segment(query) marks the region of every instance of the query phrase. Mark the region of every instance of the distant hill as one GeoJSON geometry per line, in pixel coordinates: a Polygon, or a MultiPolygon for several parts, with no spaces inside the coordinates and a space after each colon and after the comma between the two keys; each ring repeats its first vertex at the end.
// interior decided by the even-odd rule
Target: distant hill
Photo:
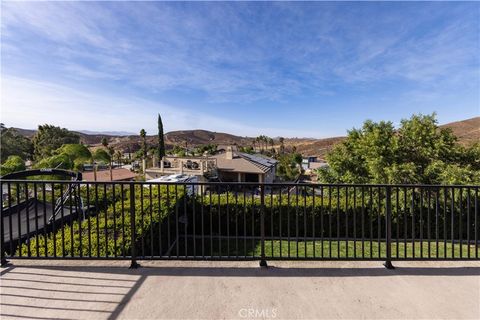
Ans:
{"type": "Polygon", "coordinates": [[[458,138],[461,144],[468,145],[476,142],[480,142],[480,117],[476,117],[470,119],[454,122],[442,125],[439,127],[451,128],[453,132],[458,138]]]}
{"type": "Polygon", "coordinates": [[[297,151],[304,156],[316,156],[322,158],[337,144],[345,140],[345,137],[331,137],[333,138],[315,139],[285,139],[285,144],[286,148],[295,146],[297,151]]]}
{"type": "Polygon", "coordinates": [[[213,143],[220,145],[234,144],[241,145],[245,145],[250,144],[253,138],[243,137],[230,134],[226,133],[217,132],[213,132],[205,130],[183,130],[181,131],[176,131],[168,132],[165,136],[165,142],[172,145],[185,143],[186,142],[191,145],[199,145],[213,143]]]}
{"type": "Polygon", "coordinates": [[[13,128],[18,131],[17,132],[23,136],[30,138],[36,133],[36,130],[29,129],[13,128]]]}
{"type": "MultiPolygon", "coordinates": [[[[185,142],[190,147],[212,143],[218,145],[228,145],[251,146],[254,138],[238,136],[226,133],[217,132],[213,132],[205,130],[183,130],[169,132],[165,134],[165,142],[167,149],[177,145],[185,146],[185,142]]],[[[80,136],[83,143],[93,146],[99,146],[103,137],[107,137],[112,146],[119,150],[134,152],[140,149],[140,137],[137,135],[131,135],[127,132],[95,132],[84,130],[75,132],[80,136]]],[[[313,156],[324,157],[327,152],[332,149],[334,145],[339,143],[345,139],[345,137],[333,137],[324,139],[302,138],[285,138],[285,146],[290,149],[295,147],[298,152],[305,156],[313,156]]],[[[439,126],[445,128],[451,128],[461,144],[468,145],[475,142],[480,141],[480,117],[477,117],[469,119],[446,124],[439,126]]],[[[22,134],[27,137],[31,137],[35,134],[36,130],[24,129],[15,128],[22,134]]],[[[157,136],[147,136],[147,143],[153,145],[157,143],[157,136]]],[[[275,148],[279,147],[277,138],[275,148]]]]}
{"type": "Polygon", "coordinates": [[[124,136],[135,135],[135,133],[123,131],[94,131],[84,130],[80,130],[77,132],[89,135],[95,135],[114,136],[124,136]]]}

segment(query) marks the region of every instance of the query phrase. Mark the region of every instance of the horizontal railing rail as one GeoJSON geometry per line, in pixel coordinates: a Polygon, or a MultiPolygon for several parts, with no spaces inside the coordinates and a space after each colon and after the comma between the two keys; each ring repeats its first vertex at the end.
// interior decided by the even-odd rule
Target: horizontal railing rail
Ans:
{"type": "Polygon", "coordinates": [[[384,260],[387,267],[393,267],[390,262],[400,260],[479,260],[479,239],[478,186],[356,184],[272,183],[240,182],[96,182],[49,180],[13,180],[1,179],[1,224],[2,264],[11,259],[129,259],[135,268],[138,260],[159,259],[214,260],[259,260],[262,267],[269,260],[384,260]]]}
{"type": "Polygon", "coordinates": [[[60,184],[68,182],[70,184],[79,184],[83,185],[88,184],[92,185],[97,184],[103,185],[104,184],[114,184],[118,185],[122,184],[127,185],[133,184],[138,185],[185,185],[228,185],[233,186],[237,185],[244,186],[267,186],[277,187],[294,186],[321,187],[334,187],[338,186],[345,187],[392,187],[441,188],[479,188],[479,185],[462,185],[456,184],[452,185],[438,184],[433,185],[431,184],[377,184],[345,183],[294,182],[274,182],[270,183],[264,182],[221,182],[216,181],[208,182],[186,182],[156,181],[114,181],[110,182],[100,181],[89,181],[41,180],[36,180],[0,179],[4,183],[15,183],[24,184],[25,182],[32,183],[58,183],[60,184]]]}

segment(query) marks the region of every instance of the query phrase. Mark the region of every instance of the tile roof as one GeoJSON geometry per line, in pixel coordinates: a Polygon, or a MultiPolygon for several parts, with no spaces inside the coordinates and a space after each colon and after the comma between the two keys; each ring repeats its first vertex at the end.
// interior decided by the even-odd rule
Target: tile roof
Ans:
{"type": "Polygon", "coordinates": [[[249,173],[265,173],[271,170],[276,165],[277,161],[273,159],[257,155],[252,155],[244,153],[238,152],[233,152],[233,159],[226,159],[226,153],[222,153],[212,156],[212,157],[217,159],[217,166],[219,170],[224,171],[238,172],[249,173]]]}
{"type": "MultiPolygon", "coordinates": [[[[114,181],[126,181],[134,179],[137,175],[136,173],[130,171],[130,170],[123,168],[116,168],[112,170],[113,180],[114,181]]],[[[105,182],[110,181],[110,171],[108,170],[100,170],[98,171],[97,172],[97,181],[105,182]]],[[[88,171],[90,172],[83,172],[82,175],[83,181],[94,181],[94,175],[93,171],[88,171]]]]}

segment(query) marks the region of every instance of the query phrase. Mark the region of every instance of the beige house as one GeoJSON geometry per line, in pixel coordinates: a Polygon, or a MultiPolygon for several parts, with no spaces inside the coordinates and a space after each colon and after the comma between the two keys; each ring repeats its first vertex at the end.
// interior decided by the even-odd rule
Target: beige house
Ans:
{"type": "Polygon", "coordinates": [[[197,176],[201,182],[204,177],[216,176],[217,165],[215,159],[209,156],[203,157],[185,157],[165,156],[160,163],[160,167],[146,168],[145,173],[146,179],[154,179],[162,176],[169,175],[181,174],[197,176]]]}
{"type": "Polygon", "coordinates": [[[217,174],[220,181],[227,182],[249,182],[272,183],[275,179],[277,160],[259,155],[253,155],[236,151],[234,151],[231,147],[227,147],[225,152],[212,156],[212,158],[216,159],[217,167],[217,174]]]}
{"type": "Polygon", "coordinates": [[[254,155],[238,152],[231,147],[227,147],[226,151],[212,156],[198,157],[178,157],[168,156],[164,157],[160,167],[146,168],[146,179],[153,179],[167,175],[181,174],[197,176],[201,182],[218,176],[218,180],[225,182],[261,182],[270,183],[274,181],[275,177],[277,160],[259,155],[254,155]]]}

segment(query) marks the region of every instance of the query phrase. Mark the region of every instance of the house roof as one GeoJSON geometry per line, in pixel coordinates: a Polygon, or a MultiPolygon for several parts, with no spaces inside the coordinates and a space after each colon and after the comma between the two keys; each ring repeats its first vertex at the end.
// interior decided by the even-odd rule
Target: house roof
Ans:
{"type": "Polygon", "coordinates": [[[226,171],[248,173],[256,173],[260,174],[265,173],[271,170],[276,165],[277,161],[273,159],[257,155],[253,155],[239,152],[233,152],[233,159],[226,159],[226,153],[220,153],[211,157],[217,159],[217,168],[222,171],[226,171]]]}
{"type": "Polygon", "coordinates": [[[316,169],[324,167],[328,167],[328,164],[325,162],[310,162],[309,165],[309,169],[316,169]]]}
{"type": "MultiPolygon", "coordinates": [[[[113,181],[126,181],[134,179],[137,175],[129,170],[124,168],[116,168],[112,170],[113,181]]],[[[97,172],[97,177],[96,181],[105,182],[111,181],[110,180],[110,171],[108,170],[100,170],[98,171],[97,172]]],[[[94,175],[93,171],[89,171],[91,172],[84,172],[82,175],[83,181],[94,181],[94,175]]]]}

